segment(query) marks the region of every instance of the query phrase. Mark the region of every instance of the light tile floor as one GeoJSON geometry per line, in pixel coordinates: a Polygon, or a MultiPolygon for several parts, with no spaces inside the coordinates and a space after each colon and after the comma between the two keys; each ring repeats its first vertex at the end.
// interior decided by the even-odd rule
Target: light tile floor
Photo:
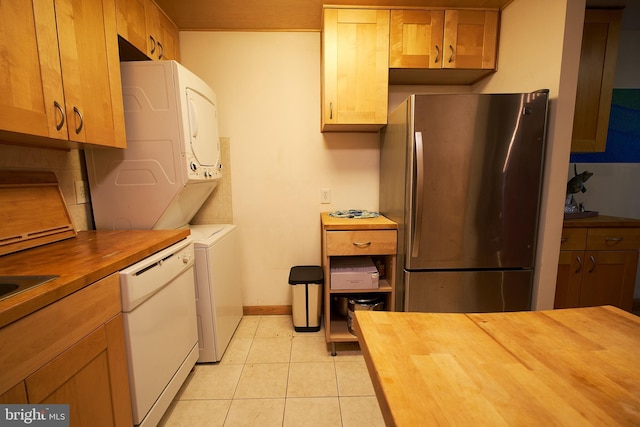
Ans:
{"type": "Polygon", "coordinates": [[[290,316],[275,316],[244,316],[221,362],[214,364],[198,364],[190,374],[159,425],[165,427],[185,426],[192,427],[236,426],[347,427],[366,427],[385,426],[363,357],[356,343],[338,345],[338,355],[332,357],[325,341],[324,329],[317,333],[299,333],[294,331],[290,316]]]}

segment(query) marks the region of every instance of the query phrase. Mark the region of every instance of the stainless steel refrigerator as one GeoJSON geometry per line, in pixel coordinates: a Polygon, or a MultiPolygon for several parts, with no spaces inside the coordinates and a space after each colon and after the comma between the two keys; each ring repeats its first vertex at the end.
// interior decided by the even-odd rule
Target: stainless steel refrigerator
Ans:
{"type": "Polygon", "coordinates": [[[388,124],[381,133],[380,184],[380,212],[399,224],[397,268],[397,310],[428,312],[477,312],[530,310],[539,213],[545,143],[548,91],[542,90],[531,93],[507,94],[444,94],[412,95],[390,113],[388,124]]]}

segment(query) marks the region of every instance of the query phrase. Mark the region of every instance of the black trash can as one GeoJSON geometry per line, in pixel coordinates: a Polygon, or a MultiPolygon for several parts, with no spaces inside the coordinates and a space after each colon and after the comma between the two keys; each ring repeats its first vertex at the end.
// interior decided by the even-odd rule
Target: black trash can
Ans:
{"type": "Polygon", "coordinates": [[[289,278],[289,284],[293,286],[292,291],[292,318],[295,331],[300,332],[315,332],[319,331],[321,326],[322,286],[324,280],[323,269],[319,266],[296,266],[291,268],[289,278]]]}

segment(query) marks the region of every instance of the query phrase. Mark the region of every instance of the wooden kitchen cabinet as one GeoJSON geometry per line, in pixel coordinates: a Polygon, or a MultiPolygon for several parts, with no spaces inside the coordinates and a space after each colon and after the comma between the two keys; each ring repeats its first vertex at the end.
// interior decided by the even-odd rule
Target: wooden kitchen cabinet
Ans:
{"type": "Polygon", "coordinates": [[[155,60],[179,60],[179,31],[177,27],[152,0],[116,0],[118,35],[124,39],[146,57],[155,60]]]}
{"type": "Polygon", "coordinates": [[[333,299],[334,296],[348,296],[354,294],[360,294],[383,295],[385,310],[393,311],[395,306],[395,289],[397,242],[397,224],[384,217],[365,219],[333,218],[327,213],[321,213],[322,235],[322,262],[324,277],[324,292],[323,310],[326,341],[332,345],[332,355],[336,354],[336,343],[343,342],[356,342],[358,338],[348,330],[347,319],[339,313],[333,299]],[[377,289],[331,289],[331,259],[337,257],[360,256],[367,255],[381,262],[383,271],[377,289]]]}
{"type": "MultiPolygon", "coordinates": [[[[606,226],[616,224],[612,219],[608,224],[603,222],[608,217],[600,218],[600,225],[592,220],[591,226],[583,220],[566,221],[563,231],[557,278],[554,308],[568,308],[601,305],[613,305],[631,312],[633,304],[633,297],[640,244],[640,221],[634,226],[606,226]],[[566,227],[567,222],[573,226],[583,224],[585,227],[566,227]]],[[[620,224],[626,223],[621,219],[620,224]]]]}
{"type": "Polygon", "coordinates": [[[3,138],[12,142],[27,141],[31,144],[59,147],[76,147],[82,143],[123,148],[126,144],[115,20],[114,0],[104,0],[85,3],[78,0],[37,1],[20,3],[20,7],[1,6],[0,11],[3,23],[2,52],[10,58],[11,66],[5,70],[7,75],[0,81],[0,89],[3,93],[0,129],[3,138]],[[19,134],[58,139],[67,143],[55,143],[25,138],[19,134]]]}
{"type": "Polygon", "coordinates": [[[389,14],[389,10],[377,9],[353,9],[324,7],[323,12],[321,89],[322,90],[321,131],[377,131],[387,123],[388,97],[389,14]]]}
{"type": "Polygon", "coordinates": [[[571,148],[571,152],[605,152],[617,55],[622,9],[586,9],[585,16],[575,106],[574,121],[571,148]]]}
{"type": "Polygon", "coordinates": [[[147,42],[146,17],[145,13],[147,0],[116,0],[116,7],[117,27],[118,35],[128,42],[141,52],[147,53],[147,42]]]}
{"type": "Polygon", "coordinates": [[[391,10],[390,45],[389,68],[478,69],[495,69],[498,26],[498,11],[468,10],[421,10],[391,10]]]}
{"type": "Polygon", "coordinates": [[[147,35],[147,46],[146,53],[149,58],[156,60],[162,60],[179,59],[178,46],[178,29],[152,0],[145,0],[145,19],[147,35]]]}
{"type": "Polygon", "coordinates": [[[496,10],[432,9],[391,10],[390,25],[390,35],[389,76],[390,82],[396,84],[466,84],[474,82],[494,71],[496,66],[499,12],[496,10]]]}
{"type": "Polygon", "coordinates": [[[118,274],[115,273],[60,300],[0,329],[0,365],[4,367],[0,373],[0,400],[11,400],[26,396],[28,403],[65,403],[70,405],[71,426],[132,426],[132,417],[118,274]]]}

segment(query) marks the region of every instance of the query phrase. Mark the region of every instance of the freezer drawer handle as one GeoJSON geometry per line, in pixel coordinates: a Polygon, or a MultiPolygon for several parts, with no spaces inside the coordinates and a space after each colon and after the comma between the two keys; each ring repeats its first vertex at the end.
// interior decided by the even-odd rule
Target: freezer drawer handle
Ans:
{"type": "Polygon", "coordinates": [[[353,242],[353,245],[360,248],[365,248],[370,246],[371,244],[370,240],[369,242],[353,242]]]}

